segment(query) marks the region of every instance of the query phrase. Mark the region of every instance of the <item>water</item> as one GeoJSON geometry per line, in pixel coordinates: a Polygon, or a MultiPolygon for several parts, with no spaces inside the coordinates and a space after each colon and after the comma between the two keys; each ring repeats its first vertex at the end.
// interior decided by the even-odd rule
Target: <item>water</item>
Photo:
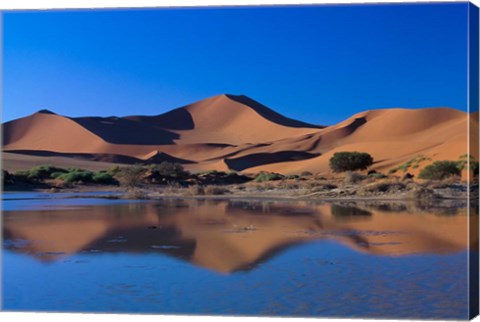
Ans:
{"type": "Polygon", "coordinates": [[[435,212],[413,204],[369,203],[321,203],[284,201],[190,200],[134,201],[99,199],[92,195],[82,199],[60,194],[22,194],[3,194],[3,308],[12,311],[43,311],[153,313],[292,316],[451,319],[468,318],[467,243],[467,217],[465,208],[436,206],[435,212]]]}

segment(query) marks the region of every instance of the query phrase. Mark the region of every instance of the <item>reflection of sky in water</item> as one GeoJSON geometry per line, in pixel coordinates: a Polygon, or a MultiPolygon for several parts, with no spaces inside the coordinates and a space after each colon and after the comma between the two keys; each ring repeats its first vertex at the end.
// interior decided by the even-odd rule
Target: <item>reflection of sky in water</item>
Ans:
{"type": "Polygon", "coordinates": [[[461,253],[445,257],[436,255],[395,258],[363,255],[335,243],[327,242],[314,242],[287,250],[279,256],[251,271],[225,275],[197,267],[171,257],[152,254],[102,254],[98,255],[82,254],[54,263],[42,264],[27,256],[4,252],[4,294],[5,308],[9,310],[87,311],[197,313],[265,314],[294,315],[441,318],[466,318],[466,253],[461,253]]]}
{"type": "MultiPolygon", "coordinates": [[[[463,319],[467,317],[467,253],[464,246],[452,247],[457,241],[448,236],[443,240],[444,220],[453,229],[462,216],[438,216],[423,213],[418,215],[390,212],[386,214],[367,207],[331,209],[328,205],[317,208],[310,206],[282,203],[228,202],[204,203],[165,202],[158,204],[111,204],[112,200],[86,199],[80,203],[71,198],[75,210],[30,211],[7,212],[4,217],[3,269],[4,308],[9,310],[87,311],[275,315],[463,319]],[[410,224],[411,220],[418,220],[418,226],[407,232],[401,224],[410,224]],[[421,228],[429,223],[431,231],[440,230],[440,234],[432,236],[421,228]],[[88,200],[96,207],[77,207],[88,200]],[[444,245],[439,248],[427,246],[430,242],[444,245]],[[396,230],[390,228],[389,221],[398,223],[396,230]]],[[[56,205],[67,206],[68,200],[54,200],[56,205]]]]}
{"type": "Polygon", "coordinates": [[[96,205],[121,204],[138,202],[137,200],[103,199],[94,198],[100,195],[101,196],[115,196],[115,193],[109,192],[82,192],[82,198],[75,198],[79,194],[73,193],[59,193],[51,194],[31,192],[19,193],[2,193],[2,211],[24,210],[58,209],[67,206],[96,205]]]}

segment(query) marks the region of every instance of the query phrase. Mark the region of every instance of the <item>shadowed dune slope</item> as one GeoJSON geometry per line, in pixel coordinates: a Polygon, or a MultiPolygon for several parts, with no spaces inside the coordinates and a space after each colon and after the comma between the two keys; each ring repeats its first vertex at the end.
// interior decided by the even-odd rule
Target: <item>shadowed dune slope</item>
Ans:
{"type": "MultiPolygon", "coordinates": [[[[273,171],[283,173],[297,173],[303,171],[328,173],[328,161],[334,153],[340,151],[361,151],[370,153],[375,159],[374,169],[387,170],[420,155],[428,157],[430,161],[447,159],[456,160],[468,151],[467,140],[468,113],[449,108],[402,109],[396,108],[361,112],[335,125],[325,127],[313,125],[287,118],[245,96],[219,95],[156,116],[100,117],[69,118],[44,110],[29,116],[8,122],[3,125],[3,151],[26,155],[45,155],[47,164],[49,157],[58,156],[100,161],[131,163],[139,162],[152,163],[168,160],[180,162],[193,171],[208,170],[273,171]]],[[[478,129],[478,118],[470,118],[470,130],[478,129]]],[[[4,162],[5,168],[9,169],[9,158],[4,162]]],[[[478,147],[474,147],[473,155],[478,155],[478,147]]]]}

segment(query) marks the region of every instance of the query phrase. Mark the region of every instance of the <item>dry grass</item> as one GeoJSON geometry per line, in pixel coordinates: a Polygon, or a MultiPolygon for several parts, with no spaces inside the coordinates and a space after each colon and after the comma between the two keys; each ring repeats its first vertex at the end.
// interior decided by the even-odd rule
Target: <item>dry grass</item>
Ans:
{"type": "Polygon", "coordinates": [[[355,172],[349,171],[348,170],[345,174],[344,181],[345,184],[355,184],[365,179],[366,177],[363,175],[355,172]]]}
{"type": "Polygon", "coordinates": [[[231,193],[230,190],[229,190],[224,187],[212,185],[205,187],[205,194],[208,195],[222,195],[226,194],[231,193]]]}

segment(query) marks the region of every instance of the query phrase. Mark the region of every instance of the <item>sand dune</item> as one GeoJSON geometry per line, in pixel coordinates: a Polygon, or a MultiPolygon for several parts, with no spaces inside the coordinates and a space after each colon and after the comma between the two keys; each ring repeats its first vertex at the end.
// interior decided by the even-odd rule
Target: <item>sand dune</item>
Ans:
{"type": "MultiPolygon", "coordinates": [[[[402,109],[396,108],[361,112],[335,125],[329,126],[318,126],[287,118],[245,96],[219,95],[156,116],[100,117],[71,118],[43,110],[26,117],[8,122],[3,125],[4,142],[2,151],[24,155],[26,159],[31,155],[45,157],[46,163],[54,157],[64,157],[113,163],[154,163],[167,160],[181,163],[191,170],[206,170],[271,171],[283,173],[295,173],[306,171],[328,174],[328,159],[337,151],[361,151],[370,153],[375,159],[374,169],[387,170],[420,155],[428,157],[430,161],[442,159],[456,160],[468,151],[467,134],[468,114],[451,108],[402,109]]],[[[478,117],[469,119],[471,131],[478,130],[478,117]]],[[[478,146],[471,144],[471,155],[478,155],[478,146]]],[[[12,163],[6,158],[4,168],[12,167],[12,163]]]]}

